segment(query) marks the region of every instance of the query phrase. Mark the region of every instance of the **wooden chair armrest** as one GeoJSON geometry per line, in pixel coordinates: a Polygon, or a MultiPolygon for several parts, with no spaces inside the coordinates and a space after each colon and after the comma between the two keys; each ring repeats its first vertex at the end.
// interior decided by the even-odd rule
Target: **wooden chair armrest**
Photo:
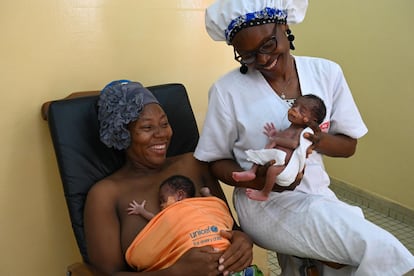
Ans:
{"type": "MultiPolygon", "coordinates": [[[[77,98],[82,97],[99,95],[100,91],[86,91],[84,92],[76,92],[72,93],[63,99],[77,98]]],[[[49,101],[44,103],[43,102],[41,109],[41,113],[42,119],[47,121],[48,111],[50,104],[54,101],[49,101]]]]}
{"type": "Polygon", "coordinates": [[[70,265],[67,267],[67,276],[104,276],[104,274],[98,272],[95,268],[90,265],[86,263],[82,263],[78,262],[70,265]]]}

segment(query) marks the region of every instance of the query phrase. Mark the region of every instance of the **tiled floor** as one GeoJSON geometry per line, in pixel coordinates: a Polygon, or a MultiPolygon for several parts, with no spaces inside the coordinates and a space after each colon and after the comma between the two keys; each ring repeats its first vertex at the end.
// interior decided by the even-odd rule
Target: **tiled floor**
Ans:
{"type": "MultiPolygon", "coordinates": [[[[366,218],[391,233],[395,236],[414,254],[414,226],[403,223],[391,217],[389,217],[373,209],[364,206],[360,206],[363,210],[366,218]]],[[[268,251],[268,263],[270,272],[270,276],[275,276],[279,275],[280,271],[275,252],[268,251]]],[[[339,196],[341,200],[353,205],[357,205],[356,203],[345,198],[339,196]]]]}

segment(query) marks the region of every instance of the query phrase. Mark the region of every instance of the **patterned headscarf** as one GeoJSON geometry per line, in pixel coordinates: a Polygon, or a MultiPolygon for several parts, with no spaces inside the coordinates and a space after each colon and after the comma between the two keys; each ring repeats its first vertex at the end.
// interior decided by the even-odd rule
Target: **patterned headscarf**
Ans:
{"type": "Polygon", "coordinates": [[[128,148],[131,142],[131,138],[127,126],[129,123],[135,121],[139,116],[145,105],[152,103],[159,103],[155,96],[139,82],[133,82],[126,80],[118,80],[110,83],[102,89],[98,102],[98,119],[100,123],[100,139],[106,146],[121,150],[128,148]]]}

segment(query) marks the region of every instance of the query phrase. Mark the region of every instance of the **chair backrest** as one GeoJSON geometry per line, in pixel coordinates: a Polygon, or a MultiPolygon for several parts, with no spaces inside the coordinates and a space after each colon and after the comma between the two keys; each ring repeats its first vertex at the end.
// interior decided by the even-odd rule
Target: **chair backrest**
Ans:
{"type": "MultiPolygon", "coordinates": [[[[124,161],[124,152],[107,148],[99,139],[99,134],[97,114],[97,104],[98,96],[88,96],[82,97],[52,101],[47,112],[48,124],[56,156],[70,218],[77,243],[84,261],[88,263],[88,258],[83,226],[83,215],[84,205],[87,193],[92,185],[121,167],[124,161]]],[[[168,152],[168,157],[194,151],[199,137],[198,129],[185,87],[180,84],[166,84],[147,87],[158,99],[166,113],[174,133],[171,142],[168,152]]]]}

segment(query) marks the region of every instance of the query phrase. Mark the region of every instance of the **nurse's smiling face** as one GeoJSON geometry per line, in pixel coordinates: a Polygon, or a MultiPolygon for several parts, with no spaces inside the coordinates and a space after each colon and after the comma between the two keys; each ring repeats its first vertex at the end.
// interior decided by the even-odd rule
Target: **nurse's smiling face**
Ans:
{"type": "Polygon", "coordinates": [[[271,23],[262,25],[245,28],[238,32],[233,38],[232,43],[235,53],[235,59],[238,61],[258,70],[266,77],[267,74],[274,74],[271,72],[285,72],[285,60],[288,60],[290,56],[290,45],[285,33],[288,27],[286,24],[280,24],[271,23]]]}

